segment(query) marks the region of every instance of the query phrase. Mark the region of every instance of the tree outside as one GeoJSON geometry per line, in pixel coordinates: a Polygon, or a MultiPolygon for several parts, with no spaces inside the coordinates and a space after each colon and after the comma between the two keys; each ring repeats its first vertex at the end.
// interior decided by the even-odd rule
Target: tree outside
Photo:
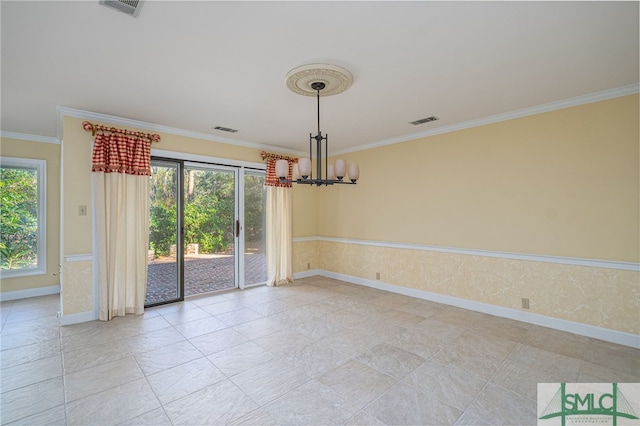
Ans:
{"type": "Polygon", "coordinates": [[[33,169],[6,167],[0,167],[0,264],[2,269],[17,269],[33,267],[37,265],[38,204],[37,171],[33,169]]]}
{"type": "MultiPolygon", "coordinates": [[[[233,249],[235,216],[235,189],[234,174],[229,172],[199,169],[187,169],[184,173],[184,244],[198,244],[200,253],[223,253],[233,249]]],[[[153,166],[150,184],[150,249],[155,251],[155,256],[168,256],[171,252],[171,246],[176,244],[177,207],[176,203],[177,179],[175,168],[163,166],[153,166]]],[[[262,176],[248,175],[245,181],[245,203],[246,207],[244,228],[247,245],[259,245],[263,238],[264,202],[264,180],[262,176]]]]}

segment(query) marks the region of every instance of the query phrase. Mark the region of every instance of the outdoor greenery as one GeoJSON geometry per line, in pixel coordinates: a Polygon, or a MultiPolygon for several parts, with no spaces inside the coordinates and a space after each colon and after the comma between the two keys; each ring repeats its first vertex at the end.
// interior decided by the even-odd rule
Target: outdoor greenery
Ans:
{"type": "Polygon", "coordinates": [[[8,167],[0,167],[0,260],[2,269],[15,269],[34,266],[37,262],[38,201],[37,190],[37,172],[32,169],[28,169],[8,167]]]}
{"type": "MultiPolygon", "coordinates": [[[[225,252],[234,241],[235,207],[235,187],[233,174],[222,171],[187,169],[184,176],[184,244],[198,243],[200,253],[214,253],[225,252]]],[[[170,255],[171,245],[176,244],[176,226],[177,208],[176,201],[177,179],[175,168],[166,166],[153,166],[150,188],[150,248],[155,251],[156,256],[170,255]]],[[[263,177],[248,175],[245,181],[245,234],[247,241],[260,241],[262,236],[264,209],[264,198],[263,177]]]]}

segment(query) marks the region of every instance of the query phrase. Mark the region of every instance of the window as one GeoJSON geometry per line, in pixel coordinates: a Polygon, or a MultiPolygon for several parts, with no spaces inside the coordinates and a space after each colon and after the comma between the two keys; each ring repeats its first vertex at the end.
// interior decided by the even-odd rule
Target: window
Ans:
{"type": "Polygon", "coordinates": [[[46,181],[46,160],[41,160],[7,157],[0,157],[0,277],[5,278],[42,274],[46,273],[45,233],[46,181]]]}

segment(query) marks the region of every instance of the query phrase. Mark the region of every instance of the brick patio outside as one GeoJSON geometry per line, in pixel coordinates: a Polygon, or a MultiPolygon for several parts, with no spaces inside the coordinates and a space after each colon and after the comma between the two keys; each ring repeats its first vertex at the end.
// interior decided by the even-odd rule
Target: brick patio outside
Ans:
{"type": "MultiPolygon", "coordinates": [[[[185,296],[190,296],[217,291],[234,287],[234,254],[222,255],[208,255],[189,255],[184,258],[184,284],[185,296]]],[[[147,294],[145,304],[149,305],[177,298],[176,271],[177,266],[175,258],[165,257],[148,262],[147,294]]],[[[250,284],[266,281],[267,277],[266,268],[266,261],[264,253],[252,252],[245,255],[245,282],[250,284]]]]}

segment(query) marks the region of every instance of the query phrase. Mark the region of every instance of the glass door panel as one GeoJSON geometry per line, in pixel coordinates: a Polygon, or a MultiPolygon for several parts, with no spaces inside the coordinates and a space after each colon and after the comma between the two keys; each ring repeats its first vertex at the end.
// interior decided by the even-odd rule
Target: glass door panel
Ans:
{"type": "Polygon", "coordinates": [[[264,185],[265,176],[264,172],[254,171],[245,171],[244,180],[244,224],[243,228],[244,236],[244,286],[250,286],[267,282],[266,260],[265,231],[265,221],[266,189],[264,185]]]}
{"type": "Polygon", "coordinates": [[[181,166],[180,162],[159,160],[151,160],[152,174],[150,181],[150,218],[147,287],[145,306],[149,306],[182,300],[184,295],[181,277],[182,255],[180,233],[180,183],[179,179],[181,166]]]}
{"type": "Polygon", "coordinates": [[[237,169],[202,165],[187,164],[183,173],[184,179],[184,273],[185,295],[189,296],[237,287],[235,250],[236,242],[236,219],[238,215],[236,202],[237,169]]]}

